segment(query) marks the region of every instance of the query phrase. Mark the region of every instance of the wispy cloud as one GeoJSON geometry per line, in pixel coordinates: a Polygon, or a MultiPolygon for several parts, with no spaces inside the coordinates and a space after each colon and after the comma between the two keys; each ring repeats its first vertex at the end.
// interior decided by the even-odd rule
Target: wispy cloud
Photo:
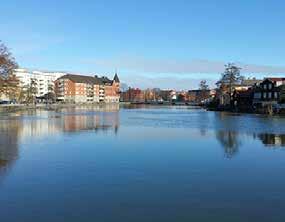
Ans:
{"type": "MultiPolygon", "coordinates": [[[[187,61],[185,60],[177,60],[155,59],[149,59],[138,57],[121,57],[123,58],[105,59],[101,59],[87,60],[86,62],[95,64],[101,66],[110,67],[114,67],[125,70],[131,71],[151,73],[167,73],[178,74],[203,73],[222,73],[226,62],[222,61],[212,61],[200,59],[195,59],[187,61]]],[[[285,67],[279,67],[266,65],[244,64],[246,63],[235,62],[235,64],[241,67],[243,73],[263,73],[276,74],[285,73],[285,67]]]]}
{"type": "MultiPolygon", "coordinates": [[[[175,77],[176,76],[170,77],[161,77],[153,76],[153,77],[142,75],[138,75],[136,74],[129,77],[125,76],[126,75],[121,75],[121,79],[128,85],[133,87],[146,88],[156,88],[158,87],[162,89],[175,89],[179,90],[183,89],[187,90],[188,89],[196,89],[199,87],[200,79],[196,78],[192,78],[187,76],[179,78],[175,77]]],[[[215,85],[216,80],[207,78],[204,78],[210,86],[210,87],[214,87],[215,85]]]]}

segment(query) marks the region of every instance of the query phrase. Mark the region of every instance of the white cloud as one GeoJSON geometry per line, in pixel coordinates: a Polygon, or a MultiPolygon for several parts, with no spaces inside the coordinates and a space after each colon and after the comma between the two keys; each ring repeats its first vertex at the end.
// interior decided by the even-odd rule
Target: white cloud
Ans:
{"type": "MultiPolygon", "coordinates": [[[[111,67],[115,67],[119,69],[138,72],[153,73],[164,73],[179,74],[202,73],[222,73],[224,69],[224,64],[227,62],[217,61],[213,61],[198,59],[191,60],[187,61],[183,60],[174,60],[152,59],[148,59],[136,57],[123,57],[121,58],[109,59],[101,60],[103,59],[93,60],[89,60],[86,62],[95,64],[99,66],[111,67]]],[[[235,64],[242,68],[242,73],[261,73],[276,74],[285,73],[285,67],[279,67],[264,65],[247,64],[236,62],[235,64]]]]}
{"type": "MultiPolygon", "coordinates": [[[[181,77],[179,78],[174,76],[170,77],[165,77],[163,76],[159,77],[154,75],[152,76],[146,76],[142,74],[139,75],[135,74],[131,75],[133,76],[121,74],[123,75],[120,75],[121,80],[131,87],[136,87],[145,89],[148,88],[175,89],[178,90],[185,89],[183,90],[193,89],[197,89],[201,80],[201,79],[197,78],[193,78],[188,76],[181,77]]],[[[215,85],[216,79],[202,78],[205,79],[210,87],[214,87],[215,85]]]]}

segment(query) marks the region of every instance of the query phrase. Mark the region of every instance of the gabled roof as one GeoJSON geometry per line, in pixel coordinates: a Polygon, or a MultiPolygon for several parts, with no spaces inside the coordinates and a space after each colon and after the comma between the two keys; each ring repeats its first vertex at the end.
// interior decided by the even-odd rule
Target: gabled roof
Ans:
{"type": "Polygon", "coordinates": [[[285,78],[274,77],[270,77],[268,78],[264,78],[267,79],[271,81],[277,82],[278,81],[285,81],[285,78]]]}
{"type": "Polygon", "coordinates": [[[106,76],[102,76],[104,77],[99,78],[102,84],[108,84],[112,85],[113,81],[106,77],[106,76]]]}
{"type": "Polygon", "coordinates": [[[264,80],[252,79],[246,79],[242,81],[241,85],[246,86],[254,86],[255,84],[259,84],[264,80]]]}
{"type": "Polygon", "coordinates": [[[60,79],[68,79],[75,83],[86,83],[93,84],[95,79],[95,78],[90,76],[76,75],[72,74],[68,74],[66,75],[65,75],[59,78],[60,79]]]}
{"type": "Polygon", "coordinates": [[[112,85],[114,80],[110,80],[110,79],[104,76],[102,77],[98,77],[96,74],[94,77],[90,76],[78,75],[71,74],[67,74],[59,78],[60,79],[68,79],[75,83],[79,83],[94,84],[98,84],[100,85],[105,84],[103,85],[109,84],[107,85],[112,85]]]}
{"type": "Polygon", "coordinates": [[[119,78],[116,72],[113,80],[117,83],[121,83],[120,82],[119,78]]]}
{"type": "Polygon", "coordinates": [[[92,83],[100,85],[102,84],[101,78],[100,78],[96,75],[93,77],[95,79],[93,80],[94,82],[92,83]]]}

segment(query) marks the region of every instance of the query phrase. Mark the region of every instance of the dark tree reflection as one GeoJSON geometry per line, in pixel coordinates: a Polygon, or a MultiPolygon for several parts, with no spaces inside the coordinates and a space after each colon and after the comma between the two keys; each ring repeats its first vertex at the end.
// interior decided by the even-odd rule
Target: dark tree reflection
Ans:
{"type": "Polygon", "coordinates": [[[238,137],[238,133],[233,131],[217,131],[216,136],[217,139],[223,147],[224,149],[225,155],[227,158],[231,158],[235,156],[239,151],[239,147],[241,144],[238,137]]]}
{"type": "Polygon", "coordinates": [[[8,121],[10,122],[5,124],[3,121],[0,127],[0,180],[2,179],[5,174],[9,171],[18,157],[19,153],[18,146],[19,133],[21,126],[20,122],[16,120],[13,121],[8,121]]]}

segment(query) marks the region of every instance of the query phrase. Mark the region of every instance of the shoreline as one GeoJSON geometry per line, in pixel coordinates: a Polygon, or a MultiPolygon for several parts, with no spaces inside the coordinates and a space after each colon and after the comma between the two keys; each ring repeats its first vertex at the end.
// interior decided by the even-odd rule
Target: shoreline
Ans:
{"type": "Polygon", "coordinates": [[[37,110],[53,110],[65,108],[86,107],[102,107],[102,108],[110,106],[115,106],[115,105],[119,107],[124,106],[145,106],[143,105],[150,106],[165,107],[170,106],[177,107],[182,106],[193,107],[193,109],[198,108],[200,108],[210,112],[223,112],[235,114],[251,114],[269,116],[280,116],[285,117],[284,113],[274,113],[270,114],[266,113],[250,111],[242,111],[227,109],[221,109],[195,104],[174,104],[170,103],[166,104],[154,103],[137,103],[125,102],[121,102],[119,103],[92,103],[70,104],[38,104],[34,105],[16,104],[4,105],[0,105],[0,114],[11,113],[20,111],[37,110]]]}
{"type": "Polygon", "coordinates": [[[83,107],[97,107],[99,106],[104,107],[118,105],[119,107],[120,103],[88,103],[90,104],[86,103],[84,104],[44,104],[28,105],[22,104],[4,105],[0,105],[0,114],[7,113],[11,113],[20,111],[35,110],[42,110],[40,109],[47,110],[54,110],[64,108],[83,107]]]}

